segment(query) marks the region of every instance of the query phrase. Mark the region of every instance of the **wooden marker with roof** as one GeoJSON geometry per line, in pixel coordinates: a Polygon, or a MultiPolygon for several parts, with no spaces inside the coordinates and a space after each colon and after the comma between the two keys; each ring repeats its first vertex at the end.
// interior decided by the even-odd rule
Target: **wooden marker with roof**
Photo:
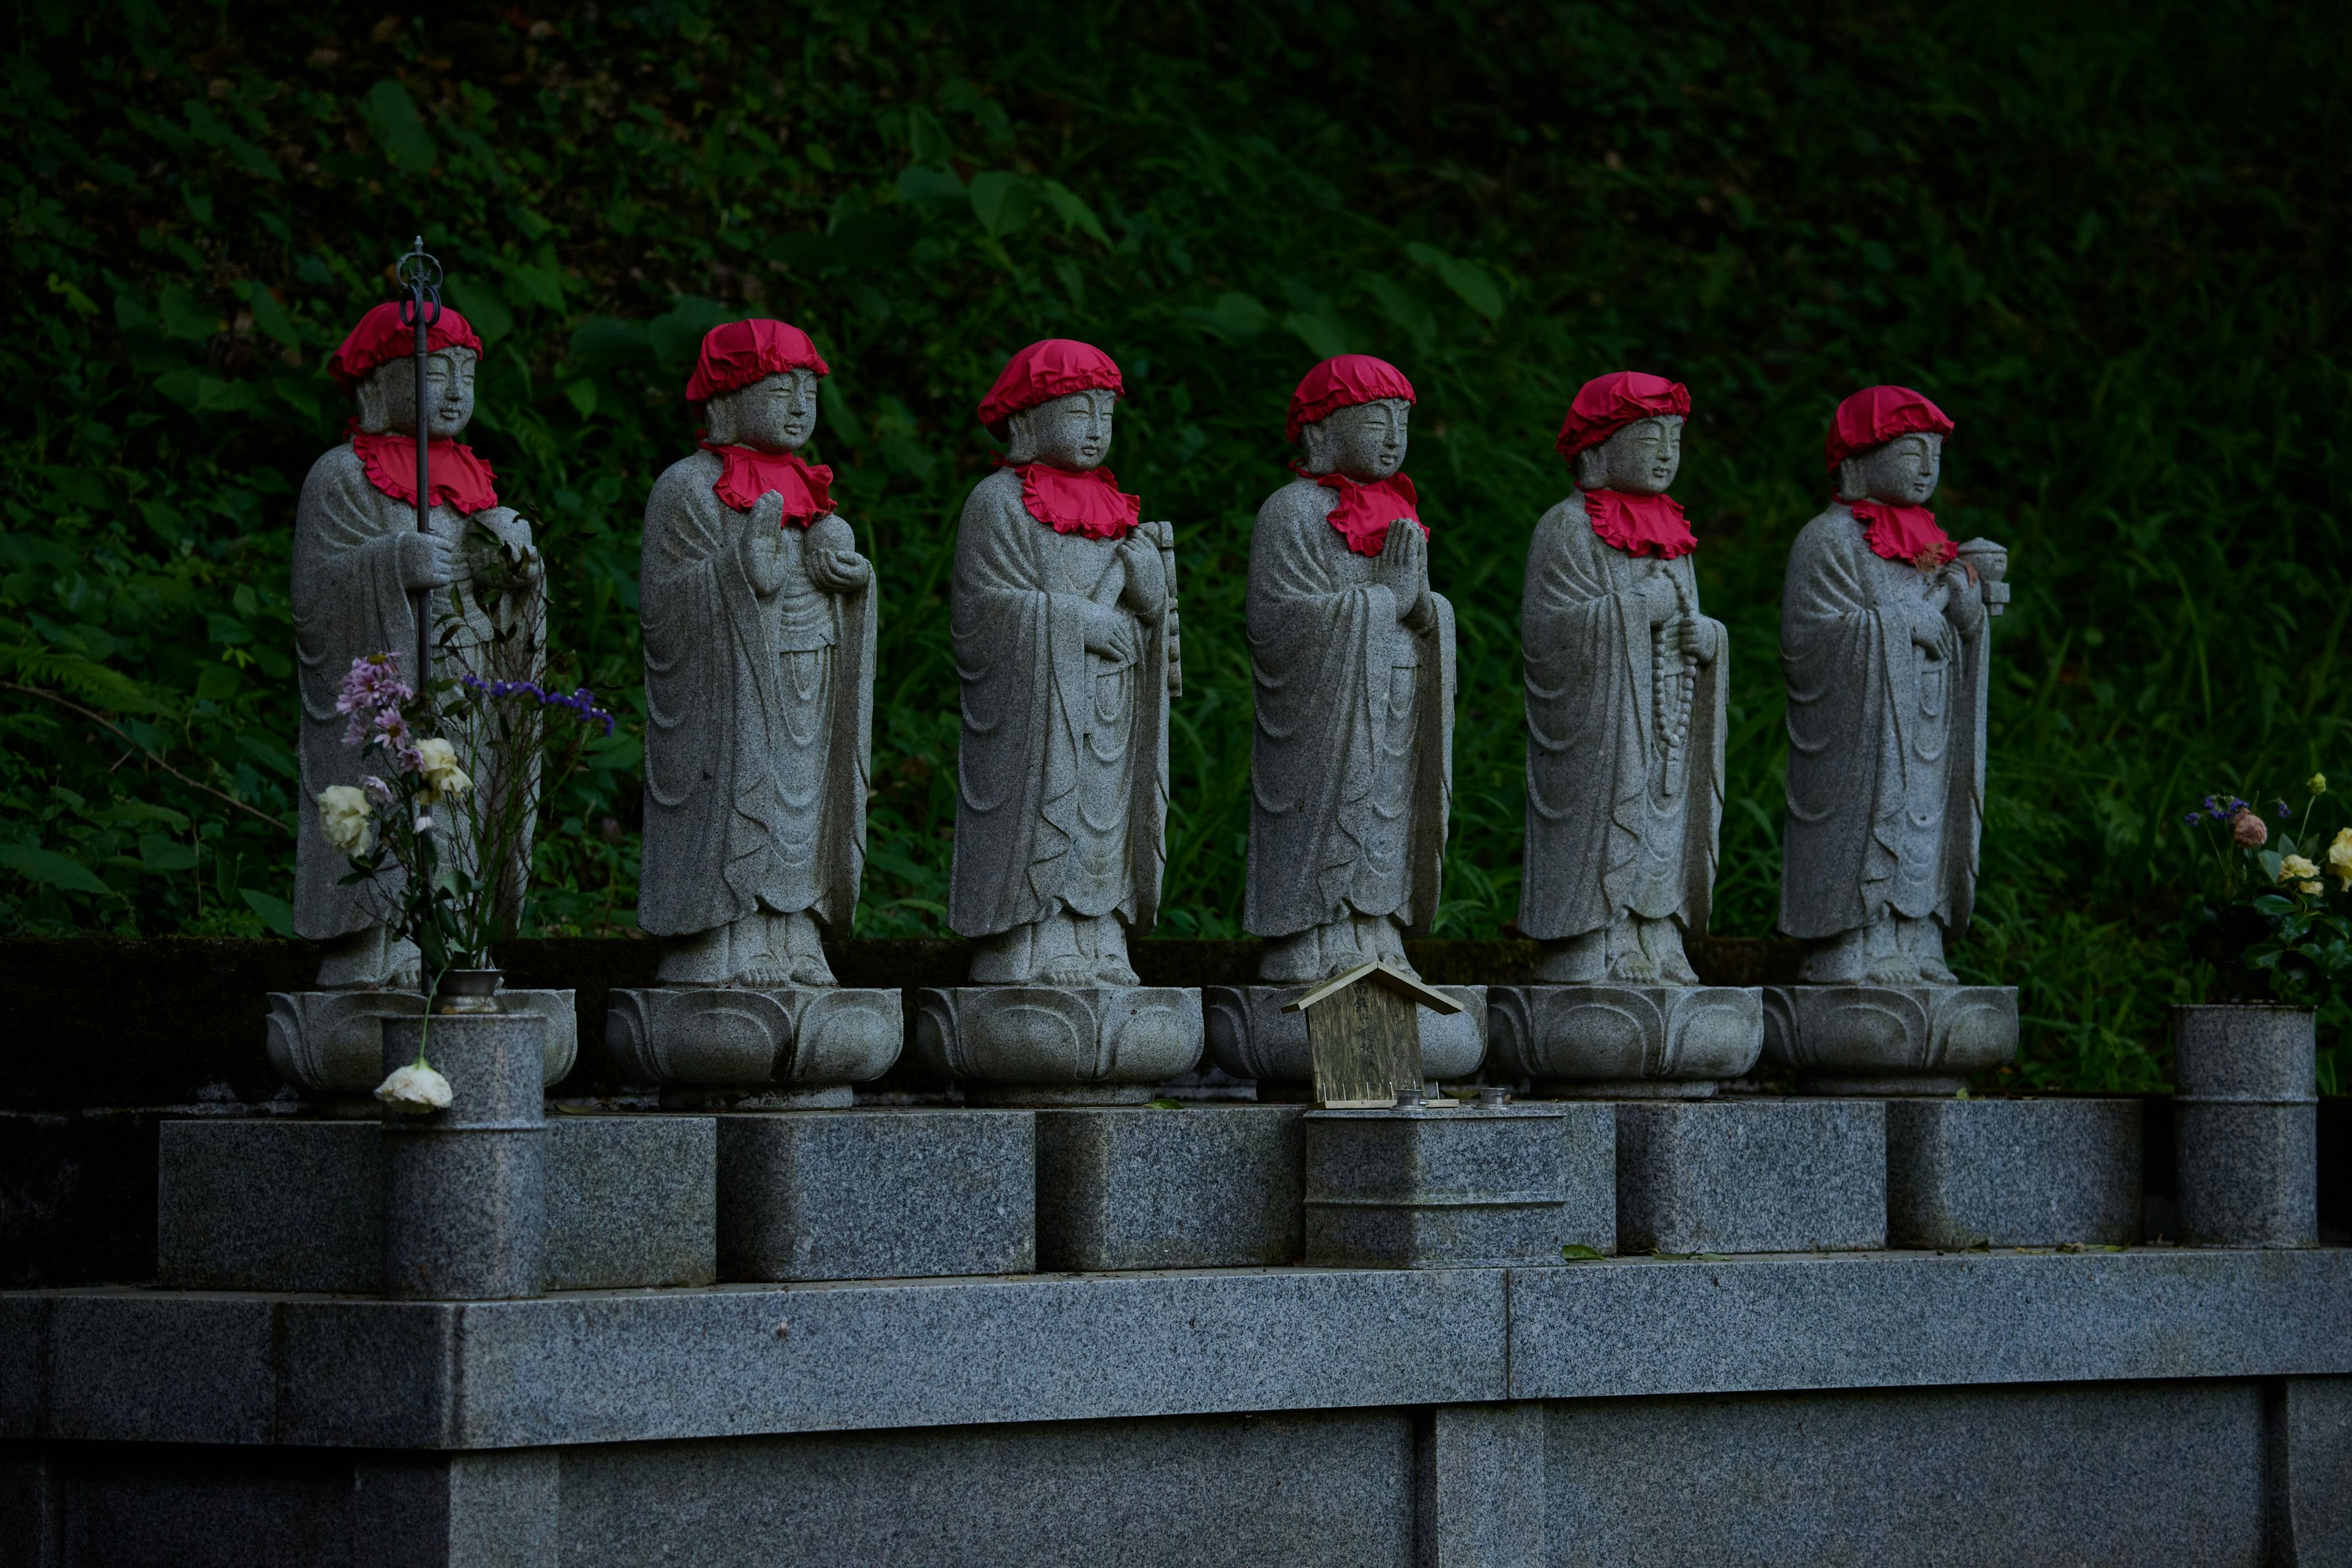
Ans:
{"type": "Polygon", "coordinates": [[[1409,1088],[1417,1097],[1423,1082],[1417,1008],[1425,1006],[1445,1016],[1462,1012],[1464,1005],[1385,961],[1367,962],[1307,991],[1282,1006],[1306,1015],[1318,1103],[1332,1109],[1392,1108],[1398,1103],[1399,1090],[1409,1088]]]}

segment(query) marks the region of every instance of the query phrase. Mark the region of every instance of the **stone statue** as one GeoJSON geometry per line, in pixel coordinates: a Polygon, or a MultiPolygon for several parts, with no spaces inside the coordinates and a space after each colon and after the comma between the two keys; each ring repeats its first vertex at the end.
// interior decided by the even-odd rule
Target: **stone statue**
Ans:
{"type": "Polygon", "coordinates": [[[1835,499],[1799,533],[1786,571],[1780,635],[1790,739],[1780,930],[1810,944],[1798,987],[1787,988],[1786,1055],[1812,1069],[1839,1069],[1845,1034],[1859,1049],[1865,1019],[1834,1026],[1823,1008],[1886,1009],[1884,997],[1841,1000],[1843,986],[1916,992],[1910,1064],[1951,1079],[2015,1050],[2014,991],[1959,986],[1946,960],[1946,943],[1965,932],[1972,909],[1983,801],[1990,613],[2005,595],[2006,552],[1987,540],[1955,545],[1928,511],[1952,421],[1928,399],[1909,389],[1879,385],[1853,395],[1837,408],[1826,449],[1835,499]],[[1957,1025],[1948,1016],[1958,1005],[1982,1015],[1957,1025]]]}
{"type": "Polygon", "coordinates": [[[1489,989],[1497,1061],[1567,1092],[1665,1093],[1664,1084],[1706,1084],[1747,1071],[1761,1045],[1760,997],[1757,991],[1703,987],[1685,952],[1684,935],[1706,930],[1722,810],[1728,663],[1724,626],[1701,614],[1691,529],[1667,490],[1677,472],[1690,395],[1680,383],[1622,371],[1591,380],[1576,395],[1556,446],[1573,466],[1577,489],[1541,518],[1530,541],[1521,619],[1528,737],[1520,929],[1542,944],[1535,973],[1546,985],[1489,989]],[[1563,995],[1557,986],[1607,987],[1563,995]]]}
{"type": "Polygon", "coordinates": [[[833,986],[818,925],[846,934],[858,895],[865,837],[876,626],[871,568],[827,493],[833,471],[797,456],[816,427],[816,379],[830,372],[805,334],[782,321],[749,321],[717,327],[707,339],[688,395],[708,426],[700,448],[665,470],[646,503],[640,588],[648,712],[640,929],[670,939],[658,973],[666,984],[833,986]]]}
{"type": "Polygon", "coordinates": [[[1396,367],[1367,355],[1342,355],[1310,369],[1293,395],[1287,434],[1305,452],[1296,479],[1266,500],[1257,514],[1249,568],[1247,622],[1255,693],[1252,810],[1244,926],[1267,941],[1259,975],[1268,983],[1313,984],[1372,959],[1412,971],[1401,941],[1406,929],[1423,932],[1436,911],[1448,813],[1455,666],[1453,610],[1429,585],[1426,535],[1411,480],[1402,475],[1413,390],[1396,367]]]}
{"type": "Polygon", "coordinates": [[[962,714],[949,925],[976,943],[968,988],[924,992],[917,1043],[945,1071],[1025,1096],[1146,1098],[1144,1084],[1187,1070],[1199,1055],[1198,994],[1139,986],[1128,940],[1156,923],[1164,855],[1170,695],[1175,681],[1173,527],[1140,521],[1140,503],[1103,468],[1123,383],[1117,365],[1097,348],[1067,340],[1045,340],[1015,353],[979,407],[980,422],[1010,447],[1001,468],[972,489],[959,521],[950,614],[962,714]],[[1032,1013],[1059,1019],[1044,1036],[1032,1013]]]}
{"type": "MultiPolygon", "coordinates": [[[[370,310],[337,352],[330,369],[358,404],[351,437],[313,464],[298,500],[292,557],[292,608],[301,689],[300,791],[306,804],[330,784],[355,784],[367,768],[359,749],[344,744],[346,721],[335,702],[352,660],[388,650],[400,656],[404,676],[414,680],[416,597],[429,591],[436,677],[472,673],[485,679],[536,679],[543,672],[545,628],[541,563],[527,521],[497,502],[492,468],[457,439],[472,417],[480,341],[460,314],[446,308],[428,332],[426,423],[431,532],[416,530],[413,333],[391,303],[370,310]]],[[[317,984],[323,990],[405,988],[418,984],[418,957],[412,943],[393,940],[382,921],[384,900],[397,891],[396,873],[372,885],[342,885],[350,863],[325,839],[315,810],[298,812],[295,927],[299,935],[328,943],[317,984]]],[[[466,766],[480,786],[493,788],[501,763],[469,752],[466,766]]],[[[518,889],[530,849],[526,837],[520,864],[502,872],[518,889]]]]}
{"type": "Polygon", "coordinates": [[[699,448],[666,469],[647,500],[639,593],[647,699],[645,816],[638,926],[667,940],[655,988],[616,992],[608,1036],[626,1077],[677,1086],[669,1102],[841,1106],[851,1100],[848,1084],[878,1076],[896,1059],[901,1026],[896,992],[840,990],[824,951],[823,931],[848,934],[858,898],[865,840],[877,626],[872,568],[829,496],[833,471],[798,455],[816,427],[816,381],[830,370],[805,331],[780,321],[755,320],[722,324],[707,334],[685,395],[707,426],[699,448]]]}

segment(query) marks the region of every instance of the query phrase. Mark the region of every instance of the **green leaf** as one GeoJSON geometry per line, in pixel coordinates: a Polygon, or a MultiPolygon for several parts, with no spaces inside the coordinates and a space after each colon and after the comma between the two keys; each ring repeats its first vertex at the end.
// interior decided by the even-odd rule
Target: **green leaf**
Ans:
{"type": "Polygon", "coordinates": [[[239,889],[239,898],[279,937],[293,937],[293,909],[286,900],[250,889],[239,889]]]}
{"type": "Polygon", "coordinates": [[[821,380],[819,385],[819,404],[824,424],[837,433],[843,441],[853,447],[865,446],[867,438],[866,431],[848,405],[845,395],[835,384],[835,378],[828,377],[821,380]]]}
{"type": "Polygon", "coordinates": [[[174,873],[194,868],[199,861],[199,852],[195,847],[159,834],[146,834],[140,837],[141,861],[148,870],[159,873],[174,873]]]}
{"type": "Polygon", "coordinates": [[[575,363],[588,370],[602,370],[652,363],[655,357],[646,322],[593,317],[582,322],[572,334],[567,355],[575,363]]]}
{"type": "Polygon", "coordinates": [[[970,205],[971,195],[955,174],[949,171],[915,164],[900,172],[895,185],[901,198],[916,208],[929,213],[944,214],[970,205]]]}
{"type": "Polygon", "coordinates": [[[647,324],[647,342],[658,360],[677,363],[693,360],[704,337],[712,328],[736,318],[737,313],[717,300],[693,296],[678,296],[668,311],[647,324]]]}
{"type": "Polygon", "coordinates": [[[1231,339],[1244,340],[1257,336],[1274,322],[1273,313],[1252,296],[1235,291],[1221,295],[1210,310],[1192,309],[1182,311],[1182,317],[1188,323],[1231,339]]]}
{"type": "Polygon", "coordinates": [[[1111,242],[1093,208],[1082,198],[1057,182],[1046,181],[1041,184],[1042,195],[1067,228],[1073,227],[1081,230],[1100,244],[1107,246],[1111,242]]]}
{"type": "Polygon", "coordinates": [[[1283,317],[1282,326],[1319,358],[1328,358],[1351,352],[1352,341],[1339,324],[1326,315],[1295,312],[1283,317]]]}
{"type": "Polygon", "coordinates": [[[85,894],[106,895],[111,891],[106,884],[79,862],[66,855],[25,845],[0,843],[0,865],[35,881],[85,894]]]}
{"type": "Polygon", "coordinates": [[[96,316],[100,309],[81,289],[54,272],[47,275],[47,285],[48,291],[60,297],[70,309],[85,316],[96,316]]]}
{"type": "Polygon", "coordinates": [[[494,286],[488,279],[477,276],[450,279],[444,289],[449,302],[484,339],[487,347],[513,331],[514,315],[494,286]]]}
{"type": "Polygon", "coordinates": [[[1022,175],[992,170],[974,176],[968,195],[973,213],[989,234],[1000,237],[1021,230],[1038,209],[1041,196],[1035,184],[1022,175]]]}
{"type": "Polygon", "coordinates": [[[1505,310],[1503,289],[1489,273],[1475,262],[1454,258],[1425,244],[1414,243],[1405,248],[1410,258],[1431,270],[1470,308],[1490,321],[1498,321],[1505,310]]]}
{"type": "Polygon", "coordinates": [[[386,79],[377,82],[362,99],[360,108],[364,121],[395,168],[406,173],[422,174],[431,171],[438,158],[438,149],[405,88],[397,80],[386,79]]]}
{"type": "Polygon", "coordinates": [[[1595,1248],[1582,1244],[1564,1244],[1561,1248],[1562,1259],[1570,1261],[1601,1260],[1609,1256],[1595,1248]]]}

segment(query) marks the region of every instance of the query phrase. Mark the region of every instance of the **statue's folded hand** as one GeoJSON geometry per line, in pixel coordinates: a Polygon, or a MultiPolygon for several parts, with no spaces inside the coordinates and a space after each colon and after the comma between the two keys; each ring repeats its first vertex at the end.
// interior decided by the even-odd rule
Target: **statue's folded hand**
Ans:
{"type": "Polygon", "coordinates": [[[1135,623],[1131,617],[1117,609],[1087,602],[1082,612],[1082,622],[1087,650],[1089,654],[1119,663],[1129,662],[1135,657],[1135,623]]]}
{"type": "Polygon", "coordinates": [[[455,548],[451,542],[436,534],[411,531],[398,535],[397,556],[403,587],[411,593],[448,587],[455,576],[455,548]]]}
{"type": "Polygon", "coordinates": [[[853,551],[833,551],[811,547],[805,558],[811,580],[822,590],[837,594],[852,593],[865,586],[871,579],[871,563],[853,551]]]}

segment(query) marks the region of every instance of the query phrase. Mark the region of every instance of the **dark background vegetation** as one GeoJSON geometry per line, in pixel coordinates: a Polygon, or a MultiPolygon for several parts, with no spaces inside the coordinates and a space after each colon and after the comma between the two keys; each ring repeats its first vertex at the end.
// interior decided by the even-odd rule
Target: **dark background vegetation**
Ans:
{"type": "MultiPolygon", "coordinates": [[[[1181,531],[1187,692],[1179,709],[1167,934],[1234,934],[1244,837],[1249,689],[1239,615],[1250,516],[1282,474],[1284,400],[1314,358],[1349,349],[1394,359],[1421,389],[1412,463],[1463,647],[1456,825],[1441,935],[1493,936],[1515,912],[1521,797],[1516,612],[1526,532],[1568,484],[1551,435],[1580,381],[1624,366],[1685,380],[1696,401],[1678,491],[1699,531],[1706,604],[1734,633],[1731,765],[1716,931],[1763,935],[1774,918],[1782,750],[1775,605],[1787,543],[1824,497],[1821,437],[1837,398],[1875,380],[1919,386],[1958,418],[1938,510],[1950,531],[2007,542],[2016,604],[1999,624],[1982,898],[1963,973],[2024,986],[2022,1083],[2122,1089],[2162,1082],[2164,1006],[2200,992],[2182,937],[2200,877],[2180,812],[2207,790],[2284,794],[2315,767],[2352,772],[2337,657],[2348,609],[2345,533],[2347,16],[2337,5],[1440,4],[821,8],[667,4],[395,12],[323,6],[26,3],[15,8],[0,99],[7,381],[0,603],[0,924],[20,932],[258,934],[284,922],[293,813],[287,553],[295,487],[346,416],[320,364],[420,230],[489,344],[473,441],[541,531],[562,658],[626,719],[641,711],[634,587],[641,499],[694,434],[677,394],[702,330],[746,312],[804,325],[834,363],[817,447],[882,574],[875,809],[861,935],[940,931],[957,731],[943,606],[954,512],[992,451],[970,410],[1009,351],[1045,334],[1100,342],[1127,370],[1115,469],[1181,531]]],[[[543,931],[625,930],[633,895],[637,749],[628,723],[551,825],[543,931]]]]}

